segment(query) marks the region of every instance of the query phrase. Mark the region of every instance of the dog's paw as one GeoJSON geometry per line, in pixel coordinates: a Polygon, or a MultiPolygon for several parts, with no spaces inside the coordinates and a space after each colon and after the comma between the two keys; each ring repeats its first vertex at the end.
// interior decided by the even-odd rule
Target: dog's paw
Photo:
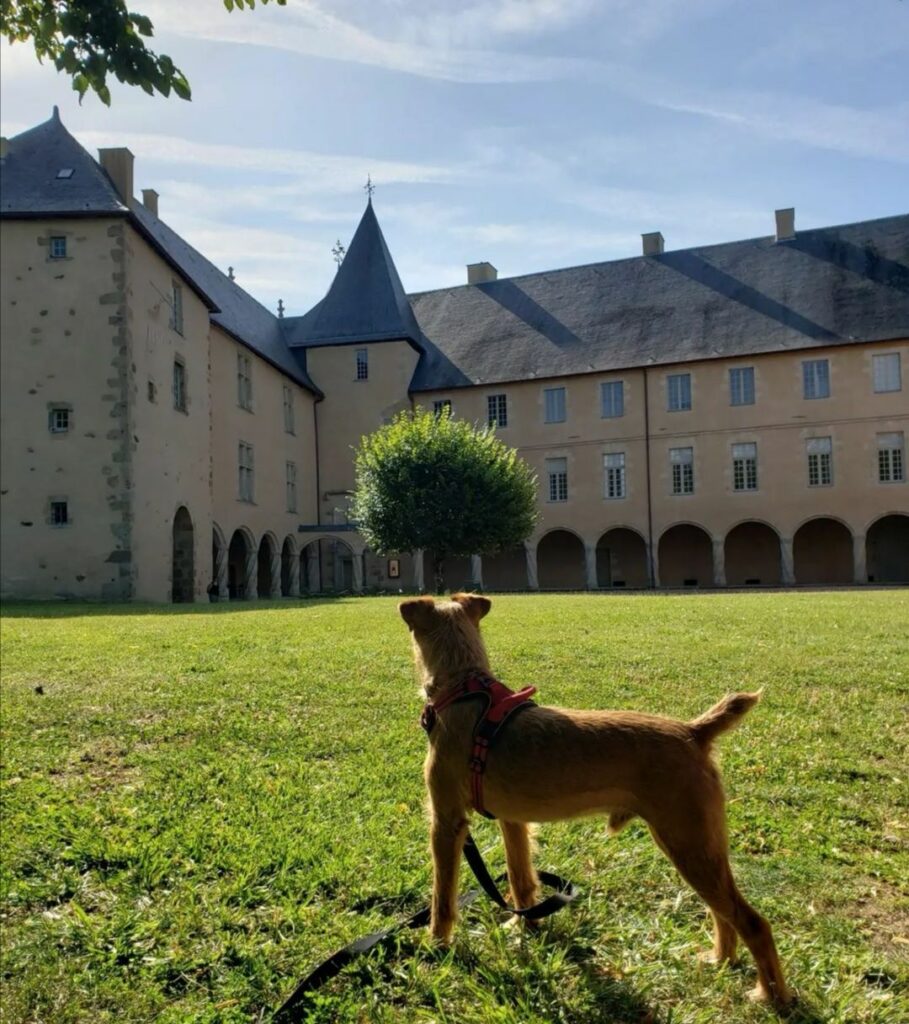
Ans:
{"type": "Polygon", "coordinates": [[[738,960],[733,957],[729,957],[718,954],[715,950],[710,949],[700,951],[697,955],[698,961],[702,963],[717,966],[724,964],[734,965],[738,960]]]}
{"type": "Polygon", "coordinates": [[[771,1004],[777,1012],[784,1013],[793,1008],[796,1000],[794,995],[786,988],[771,994],[763,985],[759,984],[748,993],[748,999],[754,1003],[771,1004]]]}

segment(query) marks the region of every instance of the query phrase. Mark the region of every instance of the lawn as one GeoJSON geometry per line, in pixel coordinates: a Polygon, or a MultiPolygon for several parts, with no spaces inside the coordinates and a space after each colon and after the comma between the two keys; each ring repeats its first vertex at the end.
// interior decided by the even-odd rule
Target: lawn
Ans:
{"type": "MultiPolygon", "coordinates": [[[[263,1022],[313,964],[341,945],[425,905],[430,877],[421,771],[424,744],[407,634],[391,598],[178,608],[6,605],[2,623],[2,1019],[6,1022],[263,1022]]],[[[579,707],[634,708],[683,717],[699,714],[729,689],[767,687],[763,703],[717,745],[726,781],[733,862],[742,890],[772,922],[784,967],[801,1000],[795,1021],[890,1024],[909,1020],[909,591],[497,597],[484,627],[494,670],[510,686],[537,684],[539,701],[579,707]]],[[[508,927],[485,900],[466,910],[450,952],[434,951],[419,932],[404,933],[397,951],[369,955],[327,985],[311,1003],[308,1020],[509,1024],[563,1022],[770,1022],[771,1012],[745,999],[755,980],[751,960],[719,970],[696,960],[711,938],[704,908],[655,847],[640,822],[607,839],[603,820],[592,818],[540,827],[538,863],[574,880],[582,894],[535,935],[508,927]]],[[[473,832],[495,868],[503,862],[495,824],[480,821],[473,832]]]]}

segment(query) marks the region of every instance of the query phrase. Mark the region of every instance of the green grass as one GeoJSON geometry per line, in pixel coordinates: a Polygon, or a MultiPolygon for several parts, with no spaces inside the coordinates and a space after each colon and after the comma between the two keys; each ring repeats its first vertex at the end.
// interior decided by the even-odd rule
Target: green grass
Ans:
{"type": "MultiPolygon", "coordinates": [[[[430,880],[421,767],[425,747],[406,631],[390,598],[185,609],[7,605],[2,624],[2,832],[3,1020],[10,1022],[230,1022],[265,1020],[301,976],[335,948],[426,904],[430,880]]],[[[718,745],[727,788],[733,861],[742,889],[772,922],[788,977],[802,998],[796,1021],[881,1024],[909,1020],[909,592],[866,592],[660,596],[509,596],[497,597],[484,629],[496,673],[512,686],[535,683],[540,701],[580,707],[622,707],[693,717],[730,689],[767,687],[762,705],[718,745]]],[[[405,933],[395,955],[376,953],[348,969],[311,1003],[311,1021],[448,1022],[452,1024],[525,1024],[562,1021],[761,1022],[773,1016],[745,999],[754,982],[752,962],[720,970],[698,963],[695,953],[710,943],[706,913],[638,823],[607,840],[603,820],[594,818],[540,827],[538,863],[574,880],[583,893],[535,936],[508,928],[485,901],[465,912],[450,952],[433,951],[421,933],[405,933]]],[[[497,869],[502,856],[494,823],[478,822],[474,833],[497,869]]]]}

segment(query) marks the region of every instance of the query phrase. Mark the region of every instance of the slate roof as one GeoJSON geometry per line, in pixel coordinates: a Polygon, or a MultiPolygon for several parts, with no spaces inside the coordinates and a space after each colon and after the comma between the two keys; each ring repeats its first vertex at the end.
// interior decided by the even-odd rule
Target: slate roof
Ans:
{"type": "Polygon", "coordinates": [[[420,339],[420,332],[372,206],[370,199],[345,256],[325,297],[303,317],[286,319],[284,323],[285,337],[291,347],[307,347],[406,339],[418,346],[420,339]]]}
{"type": "Polygon", "coordinates": [[[844,226],[802,231],[789,241],[761,238],[638,257],[416,294],[409,297],[424,337],[448,359],[443,366],[432,352],[420,359],[411,390],[430,390],[763,353],[828,345],[909,337],[909,214],[844,226]]]}

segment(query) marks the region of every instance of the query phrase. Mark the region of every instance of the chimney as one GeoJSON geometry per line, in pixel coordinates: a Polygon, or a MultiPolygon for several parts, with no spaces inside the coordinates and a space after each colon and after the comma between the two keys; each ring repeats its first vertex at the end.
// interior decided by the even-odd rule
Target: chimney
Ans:
{"type": "Polygon", "coordinates": [[[641,234],[643,255],[648,256],[664,254],[664,239],[660,231],[641,234]]]}
{"type": "Polygon", "coordinates": [[[0,159],[5,159],[8,153],[9,141],[7,137],[0,137],[0,159]]]}
{"type": "Polygon", "coordinates": [[[776,229],[776,241],[780,241],[792,239],[796,236],[794,223],[795,213],[794,207],[793,208],[778,209],[775,211],[776,229]]]}
{"type": "Polygon", "coordinates": [[[121,147],[117,148],[107,148],[99,150],[99,162],[113,182],[125,206],[130,206],[133,196],[133,174],[134,156],[128,148],[121,147]]]}
{"type": "Polygon", "coordinates": [[[149,211],[157,217],[158,215],[158,203],[159,195],[155,189],[142,189],[142,203],[149,211]]]}
{"type": "Polygon", "coordinates": [[[497,268],[488,262],[484,261],[473,264],[467,264],[468,284],[472,285],[476,284],[485,283],[497,280],[497,268]]]}

